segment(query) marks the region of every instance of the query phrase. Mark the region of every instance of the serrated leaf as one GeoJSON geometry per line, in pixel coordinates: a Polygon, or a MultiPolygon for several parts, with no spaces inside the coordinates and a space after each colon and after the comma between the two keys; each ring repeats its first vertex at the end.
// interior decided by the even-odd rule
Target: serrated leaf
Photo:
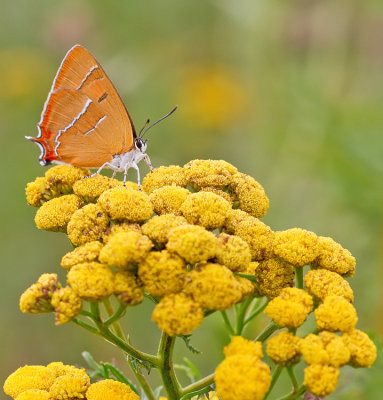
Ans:
{"type": "Polygon", "coordinates": [[[201,354],[201,351],[195,347],[190,343],[191,337],[193,335],[189,334],[186,334],[188,335],[184,335],[180,336],[184,341],[186,345],[186,346],[192,353],[197,354],[201,354]]]}

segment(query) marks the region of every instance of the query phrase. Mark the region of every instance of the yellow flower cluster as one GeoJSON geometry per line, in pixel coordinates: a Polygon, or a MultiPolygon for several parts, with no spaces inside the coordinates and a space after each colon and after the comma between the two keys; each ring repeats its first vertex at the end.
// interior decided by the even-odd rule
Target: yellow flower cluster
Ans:
{"type": "Polygon", "coordinates": [[[20,367],[7,378],[4,384],[4,392],[15,400],[65,400],[76,399],[99,400],[139,400],[139,396],[126,384],[109,379],[102,380],[92,384],[84,369],[80,369],[70,365],[65,365],[61,362],[53,362],[45,366],[28,366],[20,367]]]}
{"type": "Polygon", "coordinates": [[[275,363],[289,366],[294,364],[298,362],[300,357],[299,350],[299,346],[301,339],[290,332],[286,331],[282,331],[282,332],[268,340],[267,345],[266,352],[275,363]]]}

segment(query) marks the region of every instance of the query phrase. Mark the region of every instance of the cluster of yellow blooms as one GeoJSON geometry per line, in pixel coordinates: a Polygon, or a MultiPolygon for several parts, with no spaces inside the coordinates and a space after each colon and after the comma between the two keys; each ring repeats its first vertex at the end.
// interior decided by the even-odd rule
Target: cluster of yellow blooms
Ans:
{"type": "Polygon", "coordinates": [[[90,378],[84,370],[71,365],[65,365],[61,362],[53,362],[46,366],[31,366],[27,365],[18,369],[9,376],[4,384],[4,392],[16,400],[57,400],[76,399],[99,400],[139,400],[139,396],[126,384],[110,379],[103,380],[90,384],[90,378]]]}
{"type": "MultiPolygon", "coordinates": [[[[207,310],[225,310],[249,297],[266,297],[269,301],[264,311],[282,331],[267,341],[266,352],[275,363],[285,366],[295,365],[302,357],[308,365],[305,370],[304,386],[317,396],[326,396],[336,389],[340,367],[347,364],[360,367],[370,367],[376,358],[376,348],[366,334],[356,329],[357,315],[353,304],[353,292],[345,277],[351,277],[355,271],[355,257],[330,237],[321,237],[312,232],[298,228],[275,232],[260,220],[268,211],[269,201],[262,186],[250,176],[241,173],[226,161],[194,160],[183,166],[159,167],[143,179],[142,191],[130,181],[125,188],[120,181],[100,175],[85,179],[89,170],[62,165],[49,169],[46,174],[27,185],[26,193],[28,204],[38,207],[35,219],[38,229],[66,232],[75,249],[62,257],[61,266],[67,270],[67,286],[61,286],[55,274],[44,274],[21,296],[20,307],[23,312],[34,313],[54,311],[57,325],[70,321],[80,313],[83,300],[97,302],[114,295],[123,304],[131,306],[142,303],[145,293],[157,299],[152,318],[161,330],[171,336],[188,334],[200,325],[207,310]],[[318,332],[300,339],[295,332],[313,311],[318,332]],[[312,266],[304,277],[304,286],[296,287],[298,271],[308,264],[312,266]]],[[[234,336],[230,345],[225,348],[225,360],[216,368],[215,381],[218,397],[223,400],[263,399],[271,383],[270,369],[262,360],[262,344],[234,336]]],[[[28,400],[35,397],[21,397],[17,392],[18,400],[28,400]]]]}

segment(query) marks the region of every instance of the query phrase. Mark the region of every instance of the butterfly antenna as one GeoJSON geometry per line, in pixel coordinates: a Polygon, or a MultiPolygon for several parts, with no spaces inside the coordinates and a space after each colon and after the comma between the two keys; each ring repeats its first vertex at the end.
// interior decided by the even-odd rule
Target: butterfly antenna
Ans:
{"type": "MultiPolygon", "coordinates": [[[[147,131],[160,122],[171,115],[174,111],[175,112],[178,107],[179,106],[175,106],[171,111],[161,118],[144,130],[144,131],[141,135],[141,129],[139,137],[142,138],[145,134],[147,131]]],[[[145,128],[147,124],[146,124],[143,129],[145,128]]]]}
{"type": "Polygon", "coordinates": [[[148,125],[150,121],[149,117],[146,122],[139,132],[139,138],[141,134],[141,133],[148,125]]]}

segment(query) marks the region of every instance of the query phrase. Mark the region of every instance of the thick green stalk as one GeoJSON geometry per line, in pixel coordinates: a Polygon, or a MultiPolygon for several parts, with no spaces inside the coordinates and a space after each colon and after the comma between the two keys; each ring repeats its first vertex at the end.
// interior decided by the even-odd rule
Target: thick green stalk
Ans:
{"type": "Polygon", "coordinates": [[[295,267],[296,277],[296,284],[297,288],[303,289],[303,267],[297,267],[296,269],[295,267]]]}
{"type": "Polygon", "coordinates": [[[255,341],[259,341],[263,342],[277,330],[281,328],[280,327],[272,321],[271,321],[267,327],[253,340],[255,341]]]}
{"type": "Polygon", "coordinates": [[[234,335],[241,335],[242,332],[245,326],[245,318],[248,308],[251,303],[253,299],[253,298],[249,297],[243,301],[239,306],[238,310],[236,314],[236,323],[234,335]]]}
{"type": "Polygon", "coordinates": [[[278,365],[274,370],[272,376],[271,383],[268,391],[263,399],[264,400],[266,400],[271,392],[277,381],[284,367],[280,365],[278,365]]]}
{"type": "Polygon", "coordinates": [[[183,397],[190,393],[194,393],[199,391],[211,385],[214,381],[214,373],[211,374],[185,387],[180,390],[180,393],[182,397],[183,397]]]}

